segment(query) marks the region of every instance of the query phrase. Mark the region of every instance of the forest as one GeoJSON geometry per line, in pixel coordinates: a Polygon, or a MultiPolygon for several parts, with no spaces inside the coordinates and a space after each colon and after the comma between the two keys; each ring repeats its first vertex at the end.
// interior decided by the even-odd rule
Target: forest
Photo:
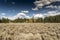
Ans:
{"type": "Polygon", "coordinates": [[[60,23],[60,15],[55,15],[57,16],[51,16],[43,18],[45,19],[41,18],[34,19],[34,17],[32,17],[31,19],[23,18],[25,19],[20,18],[14,19],[16,20],[11,20],[7,18],[8,19],[4,18],[0,19],[0,23],[60,23]]]}

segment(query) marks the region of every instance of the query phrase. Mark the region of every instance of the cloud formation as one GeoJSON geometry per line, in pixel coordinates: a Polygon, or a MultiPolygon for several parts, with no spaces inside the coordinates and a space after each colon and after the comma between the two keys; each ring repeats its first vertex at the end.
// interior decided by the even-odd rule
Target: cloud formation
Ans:
{"type": "Polygon", "coordinates": [[[43,18],[44,19],[46,17],[53,16],[60,15],[60,12],[56,10],[57,11],[49,11],[45,13],[42,13],[34,14],[31,16],[29,16],[25,13],[21,12],[11,17],[8,17],[4,15],[5,16],[1,16],[1,18],[7,18],[11,20],[14,20],[18,18],[28,18],[29,19],[33,17],[36,19],[39,18],[43,18]]]}
{"type": "Polygon", "coordinates": [[[56,11],[48,11],[48,12],[43,14],[41,13],[32,15],[35,17],[33,18],[43,18],[44,19],[46,17],[53,16],[60,15],[60,12],[56,11]]]}
{"type": "Polygon", "coordinates": [[[40,1],[37,0],[33,3],[37,6],[36,7],[31,9],[34,10],[39,10],[37,9],[44,7],[42,6],[49,5],[49,6],[50,7],[57,8],[55,7],[59,8],[56,6],[50,5],[48,4],[54,3],[52,2],[60,1],[60,0],[38,0],[40,1]]]}
{"type": "Polygon", "coordinates": [[[29,13],[29,11],[20,11],[24,13],[29,13]]]}
{"type": "Polygon", "coordinates": [[[44,18],[44,15],[42,14],[33,14],[33,16],[35,19],[40,18],[44,18]]]}
{"type": "Polygon", "coordinates": [[[11,20],[14,20],[18,18],[31,18],[27,15],[25,14],[29,12],[30,11],[21,11],[21,12],[11,17],[8,17],[4,15],[5,16],[1,16],[1,18],[7,18],[11,20]]]}

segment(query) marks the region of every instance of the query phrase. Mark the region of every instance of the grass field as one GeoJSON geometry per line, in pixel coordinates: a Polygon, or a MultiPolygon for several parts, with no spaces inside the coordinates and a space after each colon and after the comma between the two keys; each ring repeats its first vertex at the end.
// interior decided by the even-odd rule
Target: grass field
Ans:
{"type": "Polygon", "coordinates": [[[0,40],[60,40],[60,23],[0,23],[0,40]]]}

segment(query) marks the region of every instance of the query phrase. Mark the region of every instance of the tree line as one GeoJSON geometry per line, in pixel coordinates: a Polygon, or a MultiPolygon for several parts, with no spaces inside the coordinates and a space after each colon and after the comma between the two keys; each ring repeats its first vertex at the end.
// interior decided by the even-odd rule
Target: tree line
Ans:
{"type": "Polygon", "coordinates": [[[34,19],[34,17],[32,17],[31,19],[23,18],[25,19],[19,18],[18,18],[14,20],[10,20],[7,18],[8,19],[4,18],[0,19],[0,23],[60,23],[60,15],[55,15],[57,16],[51,16],[43,18],[45,19],[41,18],[34,19]]]}

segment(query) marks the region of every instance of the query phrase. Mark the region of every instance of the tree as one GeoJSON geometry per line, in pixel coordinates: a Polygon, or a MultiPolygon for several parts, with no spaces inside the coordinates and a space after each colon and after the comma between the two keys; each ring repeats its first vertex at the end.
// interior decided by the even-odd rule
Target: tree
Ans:
{"type": "Polygon", "coordinates": [[[43,19],[42,18],[38,18],[37,20],[36,18],[36,22],[41,23],[39,22],[43,22],[43,19]]]}
{"type": "Polygon", "coordinates": [[[0,23],[2,23],[2,20],[0,18],[0,23]]]}
{"type": "Polygon", "coordinates": [[[9,23],[9,19],[8,18],[6,19],[7,18],[2,18],[2,23],[9,23]]]}

